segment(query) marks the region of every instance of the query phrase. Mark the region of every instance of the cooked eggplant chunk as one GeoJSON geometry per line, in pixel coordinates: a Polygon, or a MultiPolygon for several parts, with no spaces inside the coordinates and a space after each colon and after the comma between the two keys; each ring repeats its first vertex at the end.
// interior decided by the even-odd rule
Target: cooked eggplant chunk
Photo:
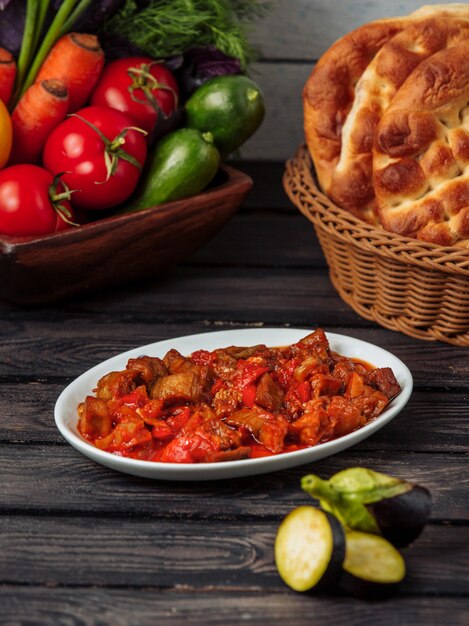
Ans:
{"type": "Polygon", "coordinates": [[[401,387],[396,379],[392,369],[388,367],[376,368],[367,374],[366,379],[367,384],[377,389],[386,395],[390,400],[400,393],[401,387]]]}
{"type": "Polygon", "coordinates": [[[345,538],[343,530],[339,522],[331,515],[311,506],[302,506],[292,511],[283,521],[278,530],[275,543],[275,560],[280,576],[287,585],[296,591],[302,592],[332,586],[337,582],[341,574],[345,553],[345,538]]]}
{"type": "Polygon", "coordinates": [[[346,549],[342,575],[339,582],[341,588],[354,595],[370,598],[387,596],[396,591],[399,584],[404,578],[406,571],[404,559],[396,549],[384,538],[372,534],[354,531],[346,532],[346,549]]]}
{"type": "Polygon", "coordinates": [[[269,411],[275,412],[279,410],[283,401],[284,394],[280,388],[275,383],[269,373],[263,374],[258,383],[255,398],[255,402],[269,411]]]}
{"type": "Polygon", "coordinates": [[[302,478],[302,488],[313,497],[319,499],[322,507],[336,516],[347,528],[384,535],[396,546],[405,547],[421,533],[429,517],[431,508],[431,495],[425,488],[369,469],[357,467],[347,469],[332,476],[330,480],[324,480],[312,474],[302,478]]]}
{"type": "Polygon", "coordinates": [[[152,389],[151,395],[152,399],[160,399],[168,403],[179,401],[195,402],[199,401],[202,393],[202,386],[199,375],[194,370],[190,370],[158,378],[152,389]]]}

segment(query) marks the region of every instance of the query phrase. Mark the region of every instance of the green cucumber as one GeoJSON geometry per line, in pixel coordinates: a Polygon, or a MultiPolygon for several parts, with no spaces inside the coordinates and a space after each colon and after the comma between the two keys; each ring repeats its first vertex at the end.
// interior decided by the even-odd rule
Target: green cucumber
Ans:
{"type": "Polygon", "coordinates": [[[211,181],[218,171],[220,160],[219,152],[213,143],[213,138],[210,133],[200,133],[197,129],[181,128],[167,135],[158,143],[154,152],[145,168],[145,174],[139,184],[137,195],[124,210],[125,213],[138,211],[172,201],[192,196],[202,191],[211,181]]]}
{"type": "Polygon", "coordinates": [[[265,113],[264,99],[260,90],[256,83],[242,75],[226,75],[212,78],[195,91],[186,103],[186,125],[202,132],[209,132],[213,134],[215,144],[223,157],[234,151],[250,137],[257,129],[263,120],[265,113]]]}

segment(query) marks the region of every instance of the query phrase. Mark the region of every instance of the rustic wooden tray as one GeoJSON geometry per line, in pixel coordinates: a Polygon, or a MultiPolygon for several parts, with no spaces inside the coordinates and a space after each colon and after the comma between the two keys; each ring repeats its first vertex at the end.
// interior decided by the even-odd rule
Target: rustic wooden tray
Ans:
{"type": "Polygon", "coordinates": [[[72,294],[116,285],[155,274],[162,268],[183,260],[203,244],[222,227],[236,210],[251,187],[253,182],[249,176],[231,167],[223,165],[212,187],[204,192],[193,197],[159,206],[135,213],[103,218],[83,226],[43,237],[9,237],[0,235],[0,297],[20,304],[33,304],[56,300],[72,294]]]}

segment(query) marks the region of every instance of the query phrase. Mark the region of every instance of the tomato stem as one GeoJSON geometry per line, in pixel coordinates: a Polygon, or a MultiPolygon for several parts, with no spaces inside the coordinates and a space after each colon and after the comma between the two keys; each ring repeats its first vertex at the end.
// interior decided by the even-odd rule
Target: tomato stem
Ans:
{"type": "Polygon", "coordinates": [[[160,89],[166,91],[170,91],[174,100],[174,108],[178,107],[178,95],[174,89],[168,85],[159,82],[150,72],[152,66],[156,64],[161,64],[163,61],[153,61],[152,63],[146,64],[142,63],[139,67],[134,67],[128,68],[127,72],[132,80],[132,84],[128,88],[132,101],[142,104],[150,103],[158,115],[161,115],[165,120],[168,117],[161,108],[153,93],[154,90],[160,89]],[[141,99],[136,96],[134,92],[137,89],[142,90],[146,98],[141,99]]]}
{"type": "Polygon", "coordinates": [[[79,224],[71,220],[72,216],[71,211],[61,202],[64,200],[71,201],[71,195],[79,190],[70,190],[66,183],[61,178],[65,172],[61,172],[55,176],[49,188],[49,197],[52,205],[55,211],[63,221],[72,226],[78,227],[79,224]],[[64,187],[64,191],[60,193],[57,193],[57,189],[60,184],[64,187]]]}
{"type": "Polygon", "coordinates": [[[78,114],[73,113],[69,115],[76,117],[93,129],[100,137],[103,142],[105,147],[104,154],[104,158],[106,169],[106,179],[103,181],[95,181],[95,184],[104,184],[114,175],[120,158],[132,164],[141,172],[142,165],[130,154],[121,147],[125,142],[125,136],[131,129],[144,135],[149,134],[144,130],[137,127],[125,127],[113,140],[109,140],[95,125],[78,114]]]}

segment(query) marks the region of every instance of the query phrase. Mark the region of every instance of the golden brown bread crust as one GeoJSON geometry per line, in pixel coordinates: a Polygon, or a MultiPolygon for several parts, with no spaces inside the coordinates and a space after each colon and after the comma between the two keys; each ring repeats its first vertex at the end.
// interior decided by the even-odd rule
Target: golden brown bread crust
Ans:
{"type": "Polygon", "coordinates": [[[358,117],[354,133],[354,141],[358,147],[357,153],[348,165],[348,172],[339,174],[336,186],[335,172],[341,157],[343,128],[355,98],[355,87],[368,65],[383,46],[410,24],[432,16],[459,15],[469,18],[469,4],[450,5],[424,7],[407,17],[375,21],[356,29],[336,42],[320,59],[306,83],[303,94],[305,137],[313,160],[320,185],[335,201],[360,217],[373,221],[372,212],[368,210],[373,197],[370,183],[371,149],[373,132],[379,119],[380,112],[371,108],[366,114],[358,117]]]}
{"type": "Polygon", "coordinates": [[[380,220],[384,227],[393,232],[446,246],[450,244],[469,248],[469,39],[455,46],[441,51],[419,64],[400,88],[389,107],[384,113],[376,131],[373,152],[373,183],[376,195],[380,220]]]}
{"type": "Polygon", "coordinates": [[[454,45],[469,38],[469,19],[442,17],[444,18],[432,18],[409,25],[381,48],[366,69],[356,86],[354,102],[342,131],[341,146],[341,154],[332,178],[330,195],[334,202],[368,221],[373,222],[375,203],[372,181],[372,144],[376,127],[400,86],[419,63],[438,51],[454,45]],[[358,176],[361,184],[355,183],[358,176]]]}
{"type": "Polygon", "coordinates": [[[321,57],[307,81],[303,92],[304,126],[306,141],[313,160],[320,185],[326,193],[330,193],[333,174],[340,157],[342,128],[353,103],[355,86],[369,63],[381,47],[403,28],[406,19],[379,21],[364,25],[341,38],[321,57]]]}

